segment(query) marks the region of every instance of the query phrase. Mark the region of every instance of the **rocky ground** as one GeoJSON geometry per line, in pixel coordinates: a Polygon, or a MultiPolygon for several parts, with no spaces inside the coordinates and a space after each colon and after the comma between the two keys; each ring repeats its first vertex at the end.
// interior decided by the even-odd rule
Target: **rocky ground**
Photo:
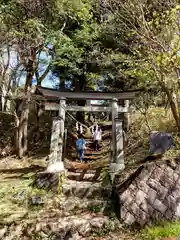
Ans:
{"type": "MultiPolygon", "coordinates": [[[[110,137],[104,138],[102,152],[94,153],[88,148],[85,156],[87,161],[94,170],[83,173],[75,171],[69,171],[63,185],[63,192],[55,192],[43,189],[39,189],[32,184],[34,181],[36,172],[42,171],[47,164],[46,159],[48,155],[51,123],[48,124],[46,132],[42,127],[41,135],[42,142],[35,143],[32,137],[32,145],[31,156],[41,151],[45,158],[33,156],[33,158],[28,157],[23,160],[19,160],[14,157],[0,158],[0,239],[11,240],[26,240],[55,239],[60,240],[75,239],[89,239],[105,240],[109,239],[120,240],[141,240],[139,232],[131,231],[126,230],[122,224],[117,219],[113,211],[110,197],[107,193],[111,191],[106,184],[104,187],[102,179],[106,174],[106,169],[102,170],[96,175],[95,171],[98,163],[108,163],[111,142],[109,141],[110,137]],[[41,150],[42,144],[47,140],[45,144],[41,150]]],[[[125,151],[126,165],[131,165],[134,172],[134,166],[142,160],[147,155],[148,149],[148,133],[143,129],[144,119],[138,118],[134,129],[128,135],[125,151]]],[[[6,146],[7,153],[10,154],[9,148],[12,148],[8,144],[12,138],[14,126],[8,126],[6,131],[3,126],[3,130],[1,135],[2,141],[1,145],[6,146]],[[8,142],[3,142],[5,138],[8,142]],[[6,132],[6,136],[2,134],[6,132]],[[7,130],[9,135],[7,137],[7,130]]],[[[74,154],[75,150],[71,148],[72,144],[67,150],[69,155],[75,158],[74,154]]],[[[152,129],[158,129],[157,123],[152,126],[152,129]]],[[[47,117],[42,125],[44,127],[47,121],[47,117]]],[[[121,177],[123,181],[127,176],[122,175],[121,177]]],[[[2,122],[6,123],[6,119],[2,122]]],[[[158,111],[155,117],[157,118],[158,111]]],[[[166,239],[171,240],[171,238],[166,239]]]]}
{"type": "Polygon", "coordinates": [[[45,161],[28,159],[21,161],[10,157],[7,159],[2,159],[0,163],[0,196],[1,200],[0,205],[0,239],[10,240],[27,239],[70,239],[74,240],[85,239],[114,239],[131,240],[135,239],[135,234],[125,230],[114,214],[108,192],[109,189],[104,187],[100,179],[94,182],[92,179],[94,172],[87,172],[84,180],[72,180],[73,172],[69,173],[63,184],[63,193],[54,192],[50,190],[39,189],[33,185],[36,172],[40,172],[45,165],[45,161]]]}

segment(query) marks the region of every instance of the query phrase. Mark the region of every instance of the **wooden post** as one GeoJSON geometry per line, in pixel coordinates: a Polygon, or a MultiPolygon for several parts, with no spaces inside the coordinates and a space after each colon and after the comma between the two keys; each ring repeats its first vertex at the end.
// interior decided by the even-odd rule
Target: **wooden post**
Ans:
{"type": "Polygon", "coordinates": [[[65,111],[65,100],[60,100],[59,107],[59,116],[54,118],[53,121],[52,128],[51,143],[50,148],[49,163],[50,165],[55,163],[58,162],[62,161],[63,146],[64,132],[65,111]]]}

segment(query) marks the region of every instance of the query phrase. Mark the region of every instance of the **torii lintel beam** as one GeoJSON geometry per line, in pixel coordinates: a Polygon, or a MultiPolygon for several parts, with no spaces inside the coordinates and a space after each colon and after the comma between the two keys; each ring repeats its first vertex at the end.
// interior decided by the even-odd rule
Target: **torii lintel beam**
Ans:
{"type": "MultiPolygon", "coordinates": [[[[112,111],[112,107],[100,106],[67,106],[65,107],[66,111],[77,111],[94,112],[110,112],[112,111]]],[[[59,109],[59,104],[57,103],[45,103],[45,110],[50,111],[58,111],[59,109]]],[[[125,112],[123,113],[131,112],[132,109],[127,107],[123,107],[119,106],[118,108],[118,112],[123,112],[121,113],[125,112]]]]}
{"type": "Polygon", "coordinates": [[[44,97],[58,99],[66,98],[69,99],[75,99],[94,100],[110,100],[114,99],[125,100],[129,100],[134,98],[136,93],[138,92],[138,90],[134,91],[124,92],[62,92],[55,90],[46,88],[38,87],[39,92],[43,94],[44,97]]]}

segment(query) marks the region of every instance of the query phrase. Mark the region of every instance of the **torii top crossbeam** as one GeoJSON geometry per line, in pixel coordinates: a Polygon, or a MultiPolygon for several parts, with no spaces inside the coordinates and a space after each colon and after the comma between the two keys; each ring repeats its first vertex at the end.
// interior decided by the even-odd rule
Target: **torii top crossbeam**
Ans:
{"type": "Polygon", "coordinates": [[[95,91],[89,92],[62,92],[52,89],[41,87],[37,87],[38,91],[45,97],[55,99],[60,99],[64,98],[71,99],[75,99],[94,100],[111,100],[115,98],[115,99],[122,100],[129,100],[134,98],[136,93],[140,91],[141,90],[132,90],[121,92],[99,92],[95,91]]]}

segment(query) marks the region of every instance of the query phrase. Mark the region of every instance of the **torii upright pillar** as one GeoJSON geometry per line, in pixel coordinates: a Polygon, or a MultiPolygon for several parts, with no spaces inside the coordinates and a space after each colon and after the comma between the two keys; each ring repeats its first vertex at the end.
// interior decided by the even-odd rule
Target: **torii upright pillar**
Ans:
{"type": "Polygon", "coordinates": [[[125,168],[124,161],[123,142],[123,135],[122,122],[123,121],[118,118],[118,101],[117,99],[113,99],[112,102],[112,157],[110,167],[110,171],[114,173],[115,174],[121,170],[122,170],[125,168]]]}
{"type": "Polygon", "coordinates": [[[66,100],[64,99],[60,99],[59,104],[59,116],[53,119],[52,129],[51,142],[49,160],[49,164],[51,164],[62,161],[63,151],[63,147],[64,131],[65,113],[66,100]]]}

